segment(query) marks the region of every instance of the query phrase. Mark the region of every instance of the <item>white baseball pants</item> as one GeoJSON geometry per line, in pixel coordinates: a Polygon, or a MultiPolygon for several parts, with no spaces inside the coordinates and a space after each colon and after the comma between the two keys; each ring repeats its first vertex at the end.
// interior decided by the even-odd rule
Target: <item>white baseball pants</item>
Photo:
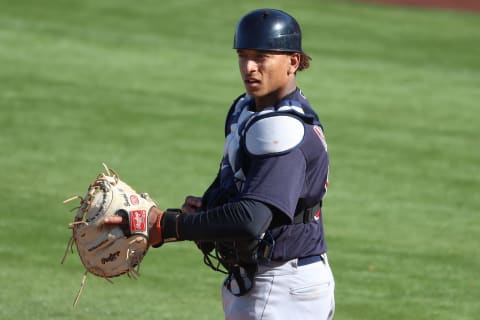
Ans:
{"type": "Polygon", "coordinates": [[[334,290],[335,285],[333,275],[326,256],[322,254],[322,260],[304,265],[298,265],[298,259],[280,263],[272,262],[267,266],[261,264],[255,278],[255,284],[252,290],[245,295],[240,297],[233,295],[223,286],[222,291],[223,308],[226,320],[328,320],[333,319],[335,309],[334,290]]]}

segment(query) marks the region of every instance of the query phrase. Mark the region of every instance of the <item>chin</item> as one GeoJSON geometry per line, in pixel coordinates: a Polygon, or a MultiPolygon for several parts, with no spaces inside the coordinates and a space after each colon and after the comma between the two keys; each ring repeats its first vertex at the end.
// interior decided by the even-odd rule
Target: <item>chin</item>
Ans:
{"type": "Polygon", "coordinates": [[[256,90],[250,90],[246,88],[246,90],[247,94],[253,98],[256,98],[264,96],[262,95],[260,91],[256,90]]]}

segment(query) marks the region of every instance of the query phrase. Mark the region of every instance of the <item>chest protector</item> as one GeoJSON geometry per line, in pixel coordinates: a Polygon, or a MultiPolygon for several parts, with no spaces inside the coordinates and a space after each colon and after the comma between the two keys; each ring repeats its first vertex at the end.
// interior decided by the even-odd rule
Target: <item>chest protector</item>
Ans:
{"type": "Polygon", "coordinates": [[[259,112],[254,112],[249,109],[253,99],[247,95],[243,95],[235,102],[230,111],[227,120],[225,130],[226,139],[225,140],[223,158],[220,170],[220,185],[231,195],[242,191],[248,169],[248,161],[244,161],[247,154],[254,156],[259,156],[271,154],[278,154],[289,151],[302,141],[304,133],[304,123],[319,126],[321,131],[321,125],[316,115],[308,104],[295,100],[282,100],[278,106],[266,108],[259,112]]]}

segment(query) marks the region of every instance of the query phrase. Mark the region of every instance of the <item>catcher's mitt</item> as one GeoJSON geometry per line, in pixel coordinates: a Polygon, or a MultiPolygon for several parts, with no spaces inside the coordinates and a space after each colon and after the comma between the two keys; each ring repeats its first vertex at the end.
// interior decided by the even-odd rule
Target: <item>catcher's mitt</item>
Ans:
{"type": "Polygon", "coordinates": [[[106,279],[126,274],[135,278],[138,274],[138,267],[148,249],[148,221],[149,211],[157,204],[145,193],[139,194],[119,178],[118,174],[103,164],[107,173],[100,173],[90,185],[85,197],[76,196],[64,201],[64,203],[80,198],[80,206],[71,210],[77,210],[74,220],[69,226],[73,233],[63,257],[62,265],[69,250],[73,252],[73,243],[75,243],[81,260],[86,269],[80,289],[74,302],[75,306],[83,288],[88,272],[106,279]],[[120,216],[129,224],[113,225],[104,223],[104,219],[116,215],[120,216]]]}

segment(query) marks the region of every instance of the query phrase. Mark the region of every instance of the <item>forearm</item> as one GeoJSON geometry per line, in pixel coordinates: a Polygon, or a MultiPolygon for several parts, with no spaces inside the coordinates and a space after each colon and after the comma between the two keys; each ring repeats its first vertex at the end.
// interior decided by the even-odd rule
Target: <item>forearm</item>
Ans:
{"type": "Polygon", "coordinates": [[[261,202],[252,200],[243,200],[238,202],[228,203],[222,206],[214,208],[194,214],[186,214],[166,211],[163,216],[161,221],[164,239],[174,238],[180,240],[201,240],[205,241],[218,240],[235,240],[252,239],[256,238],[264,232],[268,227],[272,219],[272,212],[269,207],[261,202]]]}

